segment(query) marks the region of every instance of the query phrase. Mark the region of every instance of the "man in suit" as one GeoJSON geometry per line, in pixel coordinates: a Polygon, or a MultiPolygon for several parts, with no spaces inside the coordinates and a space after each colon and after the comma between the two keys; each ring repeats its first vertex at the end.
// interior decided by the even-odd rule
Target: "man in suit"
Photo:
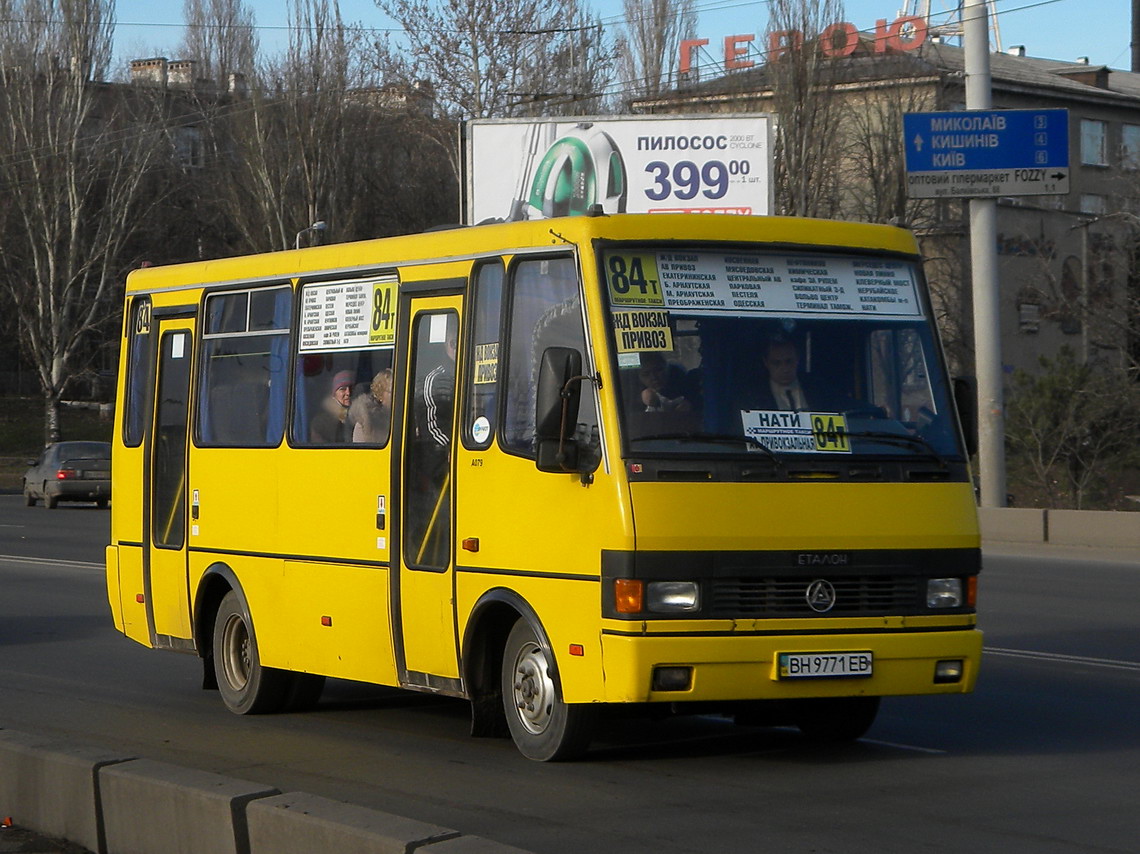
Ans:
{"type": "Polygon", "coordinates": [[[767,382],[760,385],[757,409],[773,410],[808,410],[825,408],[827,395],[820,388],[799,374],[799,353],[793,340],[777,335],[768,340],[762,359],[767,375],[767,382]]]}

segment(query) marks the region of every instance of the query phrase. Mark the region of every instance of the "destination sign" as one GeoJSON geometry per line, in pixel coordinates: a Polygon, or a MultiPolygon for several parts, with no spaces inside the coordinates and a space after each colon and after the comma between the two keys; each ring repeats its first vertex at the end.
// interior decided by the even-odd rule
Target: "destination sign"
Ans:
{"type": "Polygon", "coordinates": [[[981,110],[954,112],[912,113],[904,115],[905,155],[909,196],[913,198],[983,197],[1062,194],[1069,193],[1069,111],[1062,109],[1042,110],[981,110]]]}
{"type": "Polygon", "coordinates": [[[693,314],[747,314],[793,316],[865,317],[871,315],[891,318],[921,316],[922,310],[916,293],[914,264],[903,260],[805,254],[770,254],[731,252],[635,252],[610,254],[606,257],[607,283],[616,323],[632,342],[628,349],[658,349],[640,341],[656,333],[654,311],[618,312],[617,309],[655,308],[693,314]]]}

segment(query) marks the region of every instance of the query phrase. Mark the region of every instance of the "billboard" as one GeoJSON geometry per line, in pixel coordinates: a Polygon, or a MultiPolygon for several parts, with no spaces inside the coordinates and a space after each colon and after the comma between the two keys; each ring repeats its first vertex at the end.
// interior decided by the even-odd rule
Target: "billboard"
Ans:
{"type": "Polygon", "coordinates": [[[768,114],[641,117],[575,117],[470,121],[466,131],[466,210],[468,222],[513,221],[585,214],[594,205],[606,213],[710,212],[714,213],[768,215],[772,208],[772,119],[768,114]]]}

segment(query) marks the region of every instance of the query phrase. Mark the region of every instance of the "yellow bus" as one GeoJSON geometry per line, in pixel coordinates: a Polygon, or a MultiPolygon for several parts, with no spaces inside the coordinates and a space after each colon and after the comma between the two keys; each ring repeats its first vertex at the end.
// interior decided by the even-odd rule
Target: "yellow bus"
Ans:
{"type": "Polygon", "coordinates": [[[475,735],[507,735],[530,759],[567,759],[584,751],[605,704],[648,704],[732,716],[742,723],[797,726],[815,740],[857,739],[872,725],[881,696],[968,693],[975,684],[982,646],[975,607],[980,541],[967,453],[914,238],[893,227],[788,218],[658,214],[594,216],[492,225],[133,271],[127,282],[113,462],[114,492],[106,582],[115,625],[139,644],[198,655],[228,709],[241,715],[312,706],[327,676],[467,698],[475,735]]]}

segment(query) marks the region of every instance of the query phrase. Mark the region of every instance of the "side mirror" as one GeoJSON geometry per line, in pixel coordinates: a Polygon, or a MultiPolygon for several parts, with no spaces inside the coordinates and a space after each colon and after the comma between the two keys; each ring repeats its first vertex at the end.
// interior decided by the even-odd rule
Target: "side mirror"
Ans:
{"type": "Polygon", "coordinates": [[[576,429],[580,402],[582,373],[582,354],[573,348],[550,347],[543,352],[539,370],[536,398],[535,441],[537,454],[536,465],[540,471],[559,472],[575,472],[578,467],[578,449],[573,437],[576,429]]]}
{"type": "Polygon", "coordinates": [[[954,377],[953,382],[953,396],[963,437],[965,441],[967,454],[972,457],[978,450],[978,422],[976,380],[972,377],[954,377]]]}

